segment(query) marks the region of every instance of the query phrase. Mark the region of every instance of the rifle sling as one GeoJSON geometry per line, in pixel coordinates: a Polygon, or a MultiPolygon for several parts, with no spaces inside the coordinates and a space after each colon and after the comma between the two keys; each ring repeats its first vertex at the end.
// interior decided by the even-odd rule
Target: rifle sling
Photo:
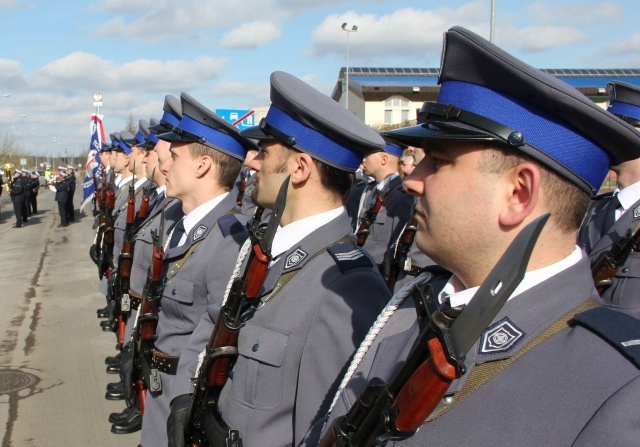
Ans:
{"type": "Polygon", "coordinates": [[[484,363],[475,367],[471,372],[467,380],[460,391],[453,396],[453,401],[448,405],[443,407],[439,405],[426,420],[425,423],[431,422],[452,409],[476,391],[483,385],[509,365],[533,348],[548,338],[567,328],[575,315],[582,312],[600,306],[595,299],[590,298],[558,319],[514,355],[506,359],[484,363]]]}
{"type": "MultiPolygon", "coordinates": [[[[123,211],[127,208],[128,204],[128,200],[117,210],[117,214],[121,213],[123,211]]],[[[134,194],[134,198],[137,199],[137,198],[142,192],[144,188],[139,188],[134,194]]],[[[117,198],[116,203],[122,196],[125,191],[128,195],[128,188],[127,188],[122,191],[120,196],[117,198]]]]}

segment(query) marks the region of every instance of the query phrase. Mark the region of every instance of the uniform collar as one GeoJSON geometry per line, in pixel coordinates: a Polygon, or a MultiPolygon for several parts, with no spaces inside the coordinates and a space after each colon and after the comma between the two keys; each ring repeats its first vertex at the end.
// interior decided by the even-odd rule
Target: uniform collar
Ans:
{"type": "Polygon", "coordinates": [[[639,181],[619,191],[617,195],[621,205],[625,212],[631,208],[635,204],[640,200],[640,181],[639,181]]]}
{"type": "MultiPolygon", "coordinates": [[[[545,267],[531,271],[526,273],[523,279],[508,300],[512,299],[540,283],[578,263],[582,258],[583,254],[580,248],[576,246],[571,254],[560,261],[545,267]]],[[[450,279],[437,297],[441,303],[448,298],[452,307],[468,304],[471,300],[479,287],[474,287],[465,289],[459,279],[454,275],[450,279]]]]}

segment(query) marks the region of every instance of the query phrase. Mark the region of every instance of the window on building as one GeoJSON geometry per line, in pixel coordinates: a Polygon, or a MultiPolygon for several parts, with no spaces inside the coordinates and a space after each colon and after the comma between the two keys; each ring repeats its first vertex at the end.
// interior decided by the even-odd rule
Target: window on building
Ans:
{"type": "Polygon", "coordinates": [[[385,100],[384,121],[385,124],[398,124],[409,120],[410,112],[409,106],[410,102],[402,96],[394,96],[385,100]]]}

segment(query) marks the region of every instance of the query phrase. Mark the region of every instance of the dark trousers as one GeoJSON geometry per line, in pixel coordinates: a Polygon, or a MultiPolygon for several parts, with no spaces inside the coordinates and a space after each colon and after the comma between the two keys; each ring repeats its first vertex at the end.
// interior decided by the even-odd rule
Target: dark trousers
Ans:
{"type": "Polygon", "coordinates": [[[74,199],[70,198],[66,200],[65,208],[66,212],[68,221],[74,222],[75,221],[74,212],[73,200],[74,199]]]}
{"type": "Polygon", "coordinates": [[[29,205],[31,213],[32,214],[37,214],[37,195],[33,194],[29,197],[29,205]]]}
{"type": "Polygon", "coordinates": [[[57,202],[58,204],[58,209],[60,217],[61,223],[61,225],[68,225],[69,221],[68,220],[66,209],[66,202],[57,202]]]}
{"type": "Polygon", "coordinates": [[[27,222],[27,219],[30,214],[29,211],[28,202],[27,204],[28,199],[26,197],[21,204],[23,222],[27,222]]]}
{"type": "Polygon", "coordinates": [[[23,216],[22,212],[23,202],[13,202],[13,206],[16,218],[16,227],[21,227],[23,223],[23,216]]]}

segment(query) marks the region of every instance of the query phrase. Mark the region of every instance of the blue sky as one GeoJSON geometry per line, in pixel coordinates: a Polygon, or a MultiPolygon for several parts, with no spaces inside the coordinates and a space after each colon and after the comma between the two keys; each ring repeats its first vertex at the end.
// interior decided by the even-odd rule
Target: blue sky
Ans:
{"type": "MultiPolygon", "coordinates": [[[[340,67],[346,66],[347,34],[339,28],[344,21],[358,26],[358,32],[349,34],[349,65],[377,67],[439,67],[443,31],[458,24],[489,38],[491,0],[406,1],[386,0],[351,1],[333,0],[96,0],[92,2],[73,0],[0,0],[0,138],[10,132],[28,152],[83,155],[89,146],[89,122],[94,92],[102,92],[106,132],[120,131],[131,113],[136,120],[160,117],[165,94],[189,93],[211,109],[249,108],[269,105],[269,74],[279,69],[300,77],[325,94],[330,94],[337,80],[340,67]]],[[[537,68],[640,68],[640,10],[636,0],[607,1],[552,1],[496,0],[495,42],[504,49],[537,68]]]]}

